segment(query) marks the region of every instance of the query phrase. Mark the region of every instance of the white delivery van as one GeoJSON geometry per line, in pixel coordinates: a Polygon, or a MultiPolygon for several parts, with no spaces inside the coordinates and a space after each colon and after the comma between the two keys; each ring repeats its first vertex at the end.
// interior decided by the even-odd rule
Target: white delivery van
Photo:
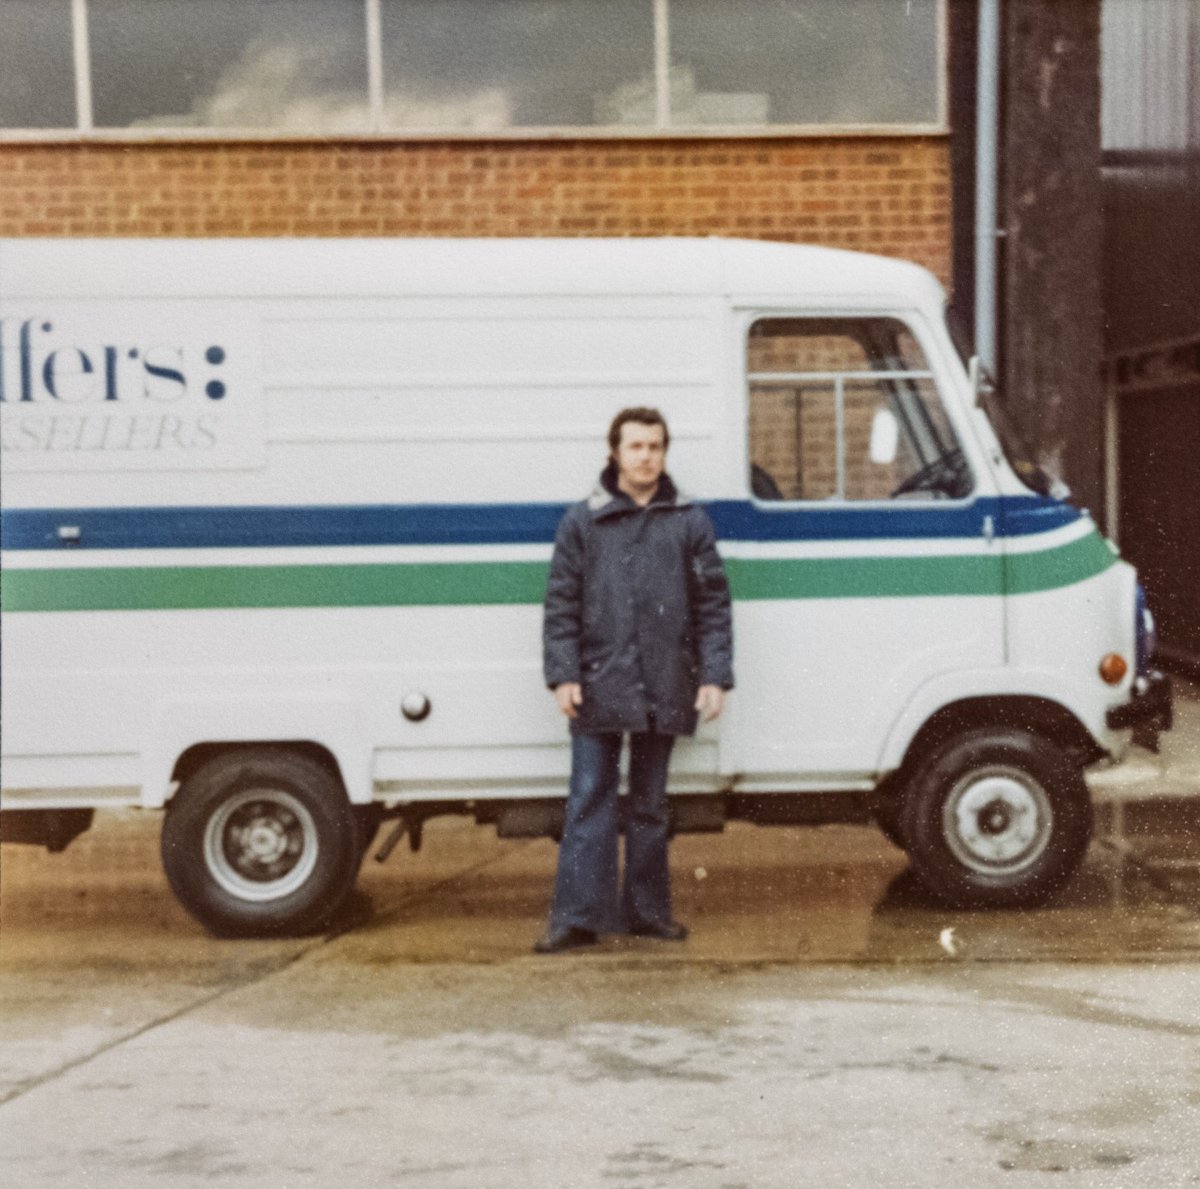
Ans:
{"type": "Polygon", "coordinates": [[[197,919],[221,934],[318,928],[344,897],[381,819],[393,817],[415,845],[428,816],[463,812],[510,835],[556,834],[569,770],[565,727],[541,679],[541,604],[554,530],[566,503],[586,496],[604,460],[604,431],[621,406],[658,406],[672,426],[671,473],[711,511],[734,591],[737,688],[723,717],[678,747],[671,779],[676,830],[718,830],[728,818],[771,824],[876,817],[932,889],[956,904],[1036,904],[1062,886],[1082,859],[1092,823],[1083,767],[1124,749],[1134,725],[1169,726],[1170,688],[1147,668],[1148,629],[1134,576],[1084,513],[1050,495],[1035,470],[1014,471],[947,332],[937,281],[910,263],[827,249],[751,242],[663,240],[0,241],[0,393],[3,457],[3,836],[62,848],[105,806],[165,810],[162,856],[172,888],[197,919]]]}

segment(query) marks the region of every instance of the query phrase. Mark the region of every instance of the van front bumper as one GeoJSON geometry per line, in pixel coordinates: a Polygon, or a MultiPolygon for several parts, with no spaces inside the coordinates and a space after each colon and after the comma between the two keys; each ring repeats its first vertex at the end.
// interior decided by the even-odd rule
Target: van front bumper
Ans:
{"type": "Polygon", "coordinates": [[[1156,752],[1159,733],[1170,730],[1173,724],[1173,697],[1170,677],[1158,671],[1153,671],[1135,678],[1130,701],[1108,710],[1106,717],[1107,727],[1116,730],[1134,728],[1134,742],[1156,752]]]}

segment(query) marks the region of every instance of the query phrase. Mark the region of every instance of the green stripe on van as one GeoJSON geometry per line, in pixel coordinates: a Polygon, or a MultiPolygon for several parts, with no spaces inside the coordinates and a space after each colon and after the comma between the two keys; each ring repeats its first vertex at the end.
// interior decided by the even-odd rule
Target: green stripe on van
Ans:
{"type": "Polygon", "coordinates": [[[1007,587],[1008,593],[1023,594],[1065,587],[1102,573],[1117,561],[1117,555],[1106,539],[1098,532],[1093,530],[1081,538],[1058,548],[1034,552],[1009,554],[1007,558],[1008,581],[1007,587]]]}
{"type": "Polygon", "coordinates": [[[901,558],[731,559],[727,564],[734,597],[745,599],[791,599],[949,595],[997,595],[1003,592],[1000,559],[980,556],[934,556],[901,558]]]}
{"type": "MultiPolygon", "coordinates": [[[[437,563],[60,568],[6,570],[0,591],[5,612],[297,607],[539,604],[544,596],[548,566],[542,562],[437,563]]],[[[1003,572],[998,558],[975,555],[790,559],[730,559],[727,564],[734,598],[747,600],[867,597],[974,596],[1004,594],[1003,572]]],[[[1096,575],[1115,562],[1114,556],[1102,537],[1095,533],[1058,548],[1008,557],[1008,593],[1031,593],[1070,585],[1096,575]]]]}
{"type": "Polygon", "coordinates": [[[8,571],[3,578],[3,606],[6,611],[128,610],[229,608],[515,604],[540,603],[544,597],[548,566],[544,563],[501,563],[353,564],[87,568],[8,571]]]}
{"type": "Polygon", "coordinates": [[[1000,557],[979,555],[748,560],[731,558],[727,564],[734,596],[743,599],[779,599],[872,597],[969,596],[1033,593],[1068,586],[1099,574],[1117,560],[1105,540],[1096,531],[1063,546],[1035,552],[1010,554],[1006,559],[1008,580],[1004,583],[1000,557]]]}

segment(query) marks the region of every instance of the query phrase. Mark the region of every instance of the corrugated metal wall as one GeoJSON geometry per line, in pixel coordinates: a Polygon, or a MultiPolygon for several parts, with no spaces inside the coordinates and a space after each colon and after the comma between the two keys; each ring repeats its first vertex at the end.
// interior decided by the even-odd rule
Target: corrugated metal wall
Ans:
{"type": "Polygon", "coordinates": [[[1117,530],[1123,553],[1136,565],[1160,625],[1160,660],[1183,671],[1200,673],[1200,544],[1194,526],[1200,482],[1195,463],[1196,444],[1200,439],[1200,239],[1194,230],[1200,226],[1200,0],[1103,0],[1101,70],[1104,213],[1103,283],[1112,439],[1108,442],[1110,474],[1109,528],[1117,530]]]}
{"type": "Polygon", "coordinates": [[[1200,148],[1200,0],[1104,0],[1102,11],[1102,135],[1104,150],[1176,151],[1200,148]]]}

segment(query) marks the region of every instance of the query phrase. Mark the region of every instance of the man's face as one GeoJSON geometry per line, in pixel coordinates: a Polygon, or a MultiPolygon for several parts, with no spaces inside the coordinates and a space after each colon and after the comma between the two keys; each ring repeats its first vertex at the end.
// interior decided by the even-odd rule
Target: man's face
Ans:
{"type": "Polygon", "coordinates": [[[654,492],[664,471],[666,451],[663,426],[642,424],[637,422],[626,422],[621,427],[621,436],[615,455],[618,473],[618,486],[623,490],[633,493],[654,492]]]}

